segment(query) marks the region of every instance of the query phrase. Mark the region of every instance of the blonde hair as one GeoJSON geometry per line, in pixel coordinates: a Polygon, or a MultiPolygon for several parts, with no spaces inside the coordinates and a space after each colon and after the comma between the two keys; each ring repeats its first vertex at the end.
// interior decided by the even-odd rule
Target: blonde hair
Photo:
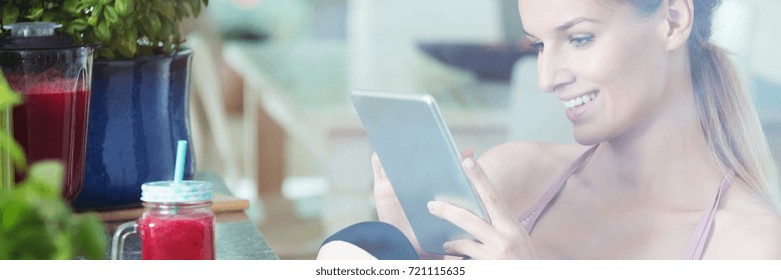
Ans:
{"type": "MultiPolygon", "coordinates": [[[[694,0],[694,17],[692,29],[688,43],[689,57],[694,88],[701,125],[714,157],[728,168],[734,170],[737,177],[744,181],[760,202],[764,203],[781,213],[781,189],[778,178],[778,169],[774,162],[755,107],[749,95],[743,88],[736,69],[723,50],[711,42],[713,12],[721,2],[720,0],[694,0]]],[[[657,10],[661,6],[662,0],[626,0],[640,11],[647,14],[657,10]]]]}

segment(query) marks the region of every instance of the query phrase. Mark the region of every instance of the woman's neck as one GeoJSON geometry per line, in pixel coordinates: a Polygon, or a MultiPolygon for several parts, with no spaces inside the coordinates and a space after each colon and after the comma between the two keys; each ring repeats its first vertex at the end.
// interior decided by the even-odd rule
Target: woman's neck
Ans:
{"type": "Polygon", "coordinates": [[[713,157],[701,127],[693,88],[690,81],[671,85],[668,101],[645,120],[622,134],[601,144],[592,157],[587,167],[600,168],[594,172],[598,176],[593,179],[604,187],[612,189],[608,194],[614,194],[618,196],[631,196],[657,204],[674,206],[691,205],[695,197],[709,198],[712,192],[704,191],[716,188],[718,183],[712,183],[721,170],[713,157]]]}

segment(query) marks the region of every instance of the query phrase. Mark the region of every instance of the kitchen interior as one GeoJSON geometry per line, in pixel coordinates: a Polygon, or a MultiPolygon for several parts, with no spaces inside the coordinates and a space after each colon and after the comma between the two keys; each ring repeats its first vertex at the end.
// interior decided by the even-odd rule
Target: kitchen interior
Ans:
{"type": "MultiPolygon", "coordinates": [[[[493,146],[506,141],[522,140],[574,143],[569,125],[557,100],[537,89],[536,80],[536,54],[525,45],[515,0],[212,0],[205,14],[192,24],[190,34],[203,37],[213,59],[210,65],[200,65],[197,58],[193,67],[211,68],[220,92],[197,92],[208,87],[195,85],[191,114],[208,115],[208,106],[197,101],[202,94],[221,95],[222,118],[215,131],[226,133],[226,137],[214,137],[215,124],[194,123],[199,170],[217,170],[225,179],[232,192],[251,201],[249,215],[281,259],[313,259],[320,243],[329,235],[350,224],[376,218],[372,203],[372,172],[369,160],[372,149],[349,102],[349,89],[356,88],[429,93],[438,100],[458,147],[474,147],[478,155],[493,146]]],[[[781,2],[769,0],[725,0],[716,20],[713,40],[729,51],[744,80],[746,89],[752,92],[770,145],[777,163],[781,157],[781,94],[781,56],[775,48],[781,39],[774,35],[778,20],[773,11],[781,11],[781,2]]]]}

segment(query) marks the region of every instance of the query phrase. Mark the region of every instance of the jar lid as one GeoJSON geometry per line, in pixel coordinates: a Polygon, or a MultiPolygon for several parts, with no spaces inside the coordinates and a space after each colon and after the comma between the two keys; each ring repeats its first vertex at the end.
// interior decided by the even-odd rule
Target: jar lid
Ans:
{"type": "Polygon", "coordinates": [[[141,200],[145,202],[166,203],[191,203],[209,201],[213,198],[213,183],[206,181],[183,181],[179,182],[169,181],[159,181],[157,182],[150,182],[142,184],[142,193],[141,200]]]}
{"type": "Polygon", "coordinates": [[[21,22],[3,26],[3,28],[9,30],[9,35],[0,38],[0,49],[17,50],[29,49],[34,50],[77,47],[74,40],[70,37],[65,35],[55,34],[55,29],[63,25],[49,22],[21,22]]]}

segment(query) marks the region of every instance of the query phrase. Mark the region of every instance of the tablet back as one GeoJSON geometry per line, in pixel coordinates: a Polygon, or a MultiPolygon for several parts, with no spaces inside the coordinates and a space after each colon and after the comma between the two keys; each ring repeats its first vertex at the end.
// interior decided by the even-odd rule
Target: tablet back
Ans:
{"type": "Polygon", "coordinates": [[[470,237],[464,231],[448,222],[430,214],[427,208],[427,202],[434,200],[445,201],[468,210],[482,218],[487,220],[482,204],[462,169],[460,155],[433,98],[425,94],[411,94],[358,90],[354,90],[352,96],[353,103],[372,144],[400,201],[401,205],[422,248],[427,252],[443,254],[442,244],[446,241],[470,237]]]}

